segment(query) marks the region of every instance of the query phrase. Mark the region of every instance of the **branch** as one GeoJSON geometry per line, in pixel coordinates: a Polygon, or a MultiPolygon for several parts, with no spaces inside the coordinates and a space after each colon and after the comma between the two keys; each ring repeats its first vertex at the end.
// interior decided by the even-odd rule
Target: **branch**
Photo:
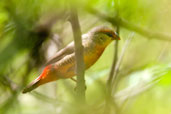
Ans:
{"type": "Polygon", "coordinates": [[[118,42],[117,40],[114,46],[115,51],[112,65],[110,72],[109,77],[107,82],[109,90],[111,91],[111,86],[113,78],[113,77],[116,67],[118,55],[118,42]]]}
{"type": "Polygon", "coordinates": [[[92,8],[88,8],[88,11],[93,14],[101,18],[102,19],[107,21],[113,24],[114,25],[118,25],[132,31],[134,31],[145,37],[149,39],[154,39],[166,41],[171,41],[171,36],[161,33],[157,32],[152,32],[149,30],[141,27],[132,23],[131,23],[124,19],[120,17],[114,16],[116,17],[112,17],[108,16],[107,15],[97,11],[98,10],[96,10],[92,8]]]}
{"type": "MultiPolygon", "coordinates": [[[[108,113],[110,114],[111,112],[111,106],[109,105],[113,105],[115,108],[115,112],[118,113],[118,111],[119,113],[118,108],[114,99],[112,102],[112,80],[114,80],[116,75],[114,77],[114,74],[116,74],[116,69],[115,71],[118,57],[118,40],[116,40],[116,42],[114,46],[115,52],[114,54],[112,66],[110,72],[109,77],[107,81],[107,94],[106,98],[105,113],[104,111],[105,114],[108,113]]],[[[116,31],[119,36],[119,26],[117,26],[116,31]]]]}
{"type": "MultiPolygon", "coordinates": [[[[112,65],[110,72],[109,77],[107,81],[107,91],[106,95],[107,93],[106,98],[106,102],[105,107],[104,114],[110,114],[111,112],[111,105],[115,107],[115,109],[118,110],[118,108],[115,102],[115,100],[112,100],[112,81],[114,77],[113,78],[114,74],[117,61],[118,53],[118,42],[117,40],[114,46],[115,51],[112,65]]],[[[115,111],[117,112],[119,111],[115,111]]]]}
{"type": "MultiPolygon", "coordinates": [[[[112,98],[112,94],[114,93],[116,89],[114,88],[117,88],[117,77],[120,66],[126,51],[126,50],[130,43],[133,37],[134,33],[132,33],[128,38],[125,43],[122,49],[121,54],[118,60],[117,59],[118,51],[117,53],[118,49],[118,47],[119,46],[115,45],[115,53],[113,62],[111,70],[109,79],[108,80],[108,87],[109,85],[108,89],[108,93],[109,95],[107,96],[112,98]]],[[[119,108],[116,103],[115,98],[113,98],[113,102],[115,103],[115,108],[116,106],[117,113],[119,113],[119,108]]]]}
{"type": "Polygon", "coordinates": [[[76,9],[71,8],[71,15],[70,20],[73,32],[74,37],[75,51],[76,67],[77,83],[76,91],[78,96],[76,97],[78,97],[80,101],[78,102],[85,102],[85,83],[84,74],[85,70],[84,72],[84,67],[83,54],[84,50],[83,50],[84,48],[82,44],[81,31],[80,27],[77,13],[76,9]]]}
{"type": "Polygon", "coordinates": [[[117,88],[117,77],[121,63],[125,54],[126,50],[130,43],[134,35],[134,33],[132,33],[125,42],[125,43],[122,49],[121,54],[117,62],[114,70],[113,79],[111,84],[113,88],[113,89],[114,94],[116,89],[114,88],[117,88]]]}

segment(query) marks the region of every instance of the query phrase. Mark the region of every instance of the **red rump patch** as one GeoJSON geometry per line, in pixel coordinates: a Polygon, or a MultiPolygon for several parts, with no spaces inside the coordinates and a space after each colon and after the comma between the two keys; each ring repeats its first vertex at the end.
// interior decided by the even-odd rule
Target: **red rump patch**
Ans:
{"type": "Polygon", "coordinates": [[[47,75],[52,65],[49,65],[45,67],[42,74],[40,75],[39,79],[44,79],[47,75]]]}

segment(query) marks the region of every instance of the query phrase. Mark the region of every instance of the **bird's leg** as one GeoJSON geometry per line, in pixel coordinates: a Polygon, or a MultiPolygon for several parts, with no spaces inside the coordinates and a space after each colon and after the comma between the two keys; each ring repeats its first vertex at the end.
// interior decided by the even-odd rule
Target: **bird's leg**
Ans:
{"type": "MultiPolygon", "coordinates": [[[[77,82],[77,80],[72,77],[70,79],[75,82],[77,82]]],[[[74,91],[76,91],[76,87],[75,86],[74,91]]],[[[85,88],[86,89],[87,89],[86,85],[85,88]]]]}
{"type": "MultiPolygon", "coordinates": [[[[77,80],[72,77],[70,79],[75,82],[77,83],[77,80]]],[[[76,87],[74,87],[74,91],[76,91],[76,87]]]]}
{"type": "Polygon", "coordinates": [[[77,80],[72,77],[70,79],[75,82],[77,82],[77,80]]]}

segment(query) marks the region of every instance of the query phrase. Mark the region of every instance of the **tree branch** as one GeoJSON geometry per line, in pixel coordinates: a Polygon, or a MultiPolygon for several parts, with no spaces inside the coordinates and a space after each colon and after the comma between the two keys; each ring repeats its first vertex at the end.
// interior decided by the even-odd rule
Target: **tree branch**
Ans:
{"type": "Polygon", "coordinates": [[[73,32],[74,38],[75,47],[75,51],[76,67],[77,83],[76,91],[78,96],[77,97],[79,98],[79,102],[85,102],[85,85],[84,72],[84,68],[83,53],[84,52],[83,48],[81,35],[81,31],[80,27],[77,13],[76,9],[71,8],[71,15],[70,20],[73,32]]]}

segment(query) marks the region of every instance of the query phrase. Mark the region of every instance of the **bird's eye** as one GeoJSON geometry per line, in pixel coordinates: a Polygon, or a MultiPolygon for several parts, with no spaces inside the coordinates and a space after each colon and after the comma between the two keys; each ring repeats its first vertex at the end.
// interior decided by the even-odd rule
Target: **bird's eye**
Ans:
{"type": "Polygon", "coordinates": [[[106,33],[109,37],[113,37],[113,34],[111,33],[106,33]]]}

